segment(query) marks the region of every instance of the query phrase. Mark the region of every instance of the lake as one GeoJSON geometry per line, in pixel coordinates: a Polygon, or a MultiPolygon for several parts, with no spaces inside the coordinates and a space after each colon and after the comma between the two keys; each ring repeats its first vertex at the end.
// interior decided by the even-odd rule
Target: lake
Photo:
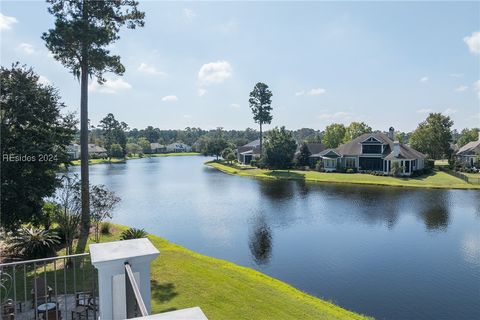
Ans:
{"type": "MultiPolygon", "coordinates": [[[[128,161],[124,164],[90,166],[91,184],[105,184],[123,199],[114,214],[113,222],[140,228],[203,254],[227,260],[255,269],[286,282],[303,291],[331,301],[345,308],[381,319],[480,319],[480,190],[454,190],[414,189],[387,187],[308,183],[301,181],[268,181],[228,175],[203,165],[206,157],[163,157],[128,161]]],[[[73,172],[79,172],[79,167],[74,167],[73,172]]]]}

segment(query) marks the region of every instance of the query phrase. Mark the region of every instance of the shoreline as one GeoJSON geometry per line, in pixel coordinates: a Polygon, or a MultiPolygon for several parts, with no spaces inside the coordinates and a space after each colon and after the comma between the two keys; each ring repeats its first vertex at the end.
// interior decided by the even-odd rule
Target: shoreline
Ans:
{"type": "MultiPolygon", "coordinates": [[[[229,261],[204,255],[196,252],[150,233],[147,237],[160,252],[160,256],[151,263],[151,281],[155,284],[152,288],[152,310],[154,314],[173,308],[180,309],[195,306],[200,306],[209,319],[291,319],[367,320],[371,318],[343,308],[329,301],[308,294],[282,281],[250,268],[239,265],[229,261]],[[156,292],[156,287],[169,287],[171,299],[157,298],[166,296],[164,292],[156,292]]],[[[119,240],[120,233],[129,227],[112,223],[113,229],[110,235],[101,235],[100,242],[113,241],[119,240]]]]}
{"type": "MultiPolygon", "coordinates": [[[[151,154],[145,155],[142,157],[137,156],[122,158],[113,158],[109,160],[104,158],[96,159],[89,159],[89,165],[102,164],[121,164],[125,163],[130,160],[134,160],[148,158],[164,157],[187,156],[198,156],[203,154],[195,152],[180,152],[178,153],[169,153],[151,154]]],[[[77,160],[72,160],[70,166],[80,166],[82,160],[76,159],[77,160]]]]}
{"type": "Polygon", "coordinates": [[[444,189],[471,190],[480,190],[480,185],[469,184],[462,180],[440,171],[435,171],[431,175],[413,178],[400,178],[385,176],[376,176],[368,174],[352,173],[353,174],[341,173],[328,173],[313,171],[285,170],[273,170],[244,168],[235,168],[221,162],[213,161],[208,161],[203,164],[220,171],[224,173],[244,177],[249,177],[262,179],[279,180],[301,180],[313,183],[327,183],[346,184],[367,185],[409,188],[444,189]]]}

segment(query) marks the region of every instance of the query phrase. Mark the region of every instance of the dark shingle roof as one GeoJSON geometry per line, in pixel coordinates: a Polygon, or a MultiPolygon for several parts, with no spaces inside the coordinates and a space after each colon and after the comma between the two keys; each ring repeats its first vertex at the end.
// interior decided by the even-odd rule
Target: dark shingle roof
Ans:
{"type": "Polygon", "coordinates": [[[458,150],[456,154],[459,155],[471,153],[479,153],[480,155],[480,139],[476,141],[472,141],[463,146],[458,150]]]}

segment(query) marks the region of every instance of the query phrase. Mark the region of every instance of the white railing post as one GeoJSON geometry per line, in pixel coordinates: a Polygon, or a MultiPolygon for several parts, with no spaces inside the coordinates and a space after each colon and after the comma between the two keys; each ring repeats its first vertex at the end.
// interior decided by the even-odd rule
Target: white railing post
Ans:
{"type": "Polygon", "coordinates": [[[126,310],[125,263],[129,263],[138,285],[147,310],[150,314],[151,311],[150,264],[160,253],[147,238],[129,240],[94,244],[89,245],[92,263],[98,271],[99,297],[99,319],[104,320],[122,320],[127,317],[126,310]]]}

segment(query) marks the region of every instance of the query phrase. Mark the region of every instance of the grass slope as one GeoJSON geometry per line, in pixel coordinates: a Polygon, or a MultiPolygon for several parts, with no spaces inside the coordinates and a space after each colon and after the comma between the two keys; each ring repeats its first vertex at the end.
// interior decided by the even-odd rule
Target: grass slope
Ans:
{"type": "Polygon", "coordinates": [[[480,185],[469,184],[464,181],[446,173],[438,171],[426,176],[410,178],[401,178],[385,176],[376,176],[368,174],[325,173],[314,171],[278,170],[274,171],[259,169],[241,169],[232,167],[223,163],[211,161],[205,164],[226,173],[242,176],[247,176],[260,178],[279,179],[293,179],[317,182],[349,183],[356,184],[366,184],[405,187],[434,188],[463,189],[480,189],[480,185]]]}
{"type": "MultiPolygon", "coordinates": [[[[125,159],[121,158],[103,159],[91,159],[89,160],[89,164],[106,164],[125,163],[126,160],[130,160],[137,159],[153,157],[159,157],[182,156],[194,156],[201,155],[200,153],[192,152],[185,152],[181,153],[173,153],[153,154],[149,154],[142,156],[144,157],[134,156],[126,157],[125,159]]],[[[71,160],[71,165],[76,166],[80,165],[81,164],[81,160],[73,160],[72,162],[71,160]]]]}
{"type": "MultiPolygon", "coordinates": [[[[343,309],[333,304],[306,294],[280,281],[248,268],[242,267],[226,261],[205,256],[189,250],[153,235],[149,235],[149,239],[160,251],[160,257],[153,262],[152,269],[152,313],[157,313],[196,306],[201,307],[208,319],[213,320],[233,319],[237,320],[300,319],[323,319],[327,320],[342,319],[368,319],[368,318],[343,309]]],[[[111,236],[102,236],[101,241],[111,241],[119,239],[119,233],[125,227],[115,226],[116,231],[111,236]]]]}

